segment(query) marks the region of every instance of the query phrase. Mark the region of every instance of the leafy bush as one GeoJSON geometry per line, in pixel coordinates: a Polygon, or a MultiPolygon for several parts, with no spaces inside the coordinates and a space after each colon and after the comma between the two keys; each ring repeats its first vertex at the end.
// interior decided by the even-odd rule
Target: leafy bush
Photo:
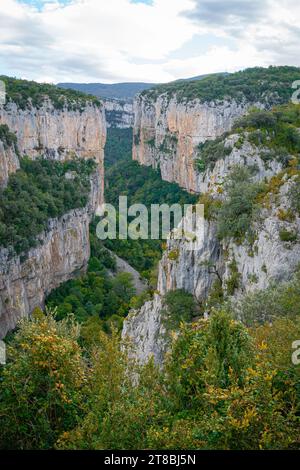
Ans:
{"type": "Polygon", "coordinates": [[[240,281],[241,275],[238,270],[236,261],[234,258],[231,263],[229,265],[230,273],[230,277],[227,279],[226,284],[226,291],[228,295],[233,295],[236,289],[238,289],[240,281]]]}
{"type": "Polygon", "coordinates": [[[178,289],[168,292],[164,297],[164,309],[162,313],[164,319],[164,323],[168,329],[177,329],[181,322],[188,322],[192,320],[197,314],[198,310],[196,302],[192,294],[189,293],[182,289],[178,289]]]}
{"type": "Polygon", "coordinates": [[[222,201],[212,196],[208,193],[205,193],[200,196],[198,203],[204,205],[204,218],[209,221],[215,219],[217,216],[220,209],[222,205],[222,201]]]}
{"type": "Polygon", "coordinates": [[[178,249],[175,249],[171,250],[168,254],[168,259],[172,261],[177,261],[179,257],[179,251],[178,249]]]}
{"type": "Polygon", "coordinates": [[[283,229],[284,230],[280,230],[279,234],[280,238],[281,241],[286,242],[293,242],[297,241],[298,237],[297,233],[294,232],[289,230],[283,229]]]}
{"type": "Polygon", "coordinates": [[[292,209],[295,210],[300,216],[300,178],[298,177],[296,181],[292,186],[289,195],[292,209]]]}
{"type": "Polygon", "coordinates": [[[300,291],[300,275],[297,271],[293,279],[289,282],[284,283],[280,285],[272,286],[264,290],[257,290],[244,296],[242,299],[233,303],[230,308],[235,318],[241,321],[247,326],[253,326],[257,324],[271,323],[278,317],[294,319],[299,315],[300,291]]]}
{"type": "Polygon", "coordinates": [[[233,129],[242,128],[253,128],[257,129],[260,128],[266,128],[273,129],[275,126],[277,121],[275,115],[271,112],[263,110],[253,110],[253,111],[237,120],[233,125],[233,129]]]}
{"type": "Polygon", "coordinates": [[[216,162],[220,159],[224,158],[232,152],[232,148],[224,145],[225,135],[221,137],[214,140],[208,140],[198,145],[198,150],[199,154],[195,162],[196,167],[200,172],[204,172],[207,168],[212,170],[216,162]]]}
{"type": "Polygon", "coordinates": [[[91,358],[91,370],[88,383],[88,392],[86,396],[84,419],[79,422],[77,427],[72,431],[63,433],[57,442],[57,448],[62,449],[145,449],[147,429],[161,408],[159,399],[160,385],[160,378],[158,370],[151,363],[144,368],[140,368],[127,358],[126,351],[121,349],[118,336],[114,331],[110,337],[100,333],[100,343],[91,358]],[[139,384],[133,385],[132,376],[140,371],[139,384]]]}
{"type": "Polygon", "coordinates": [[[0,448],[11,449],[51,449],[62,432],[72,429],[76,424],[82,412],[83,399],[82,394],[86,370],[77,341],[78,329],[76,325],[69,321],[57,322],[49,312],[46,316],[42,315],[29,321],[25,319],[8,348],[8,365],[2,370],[0,386],[0,416],[2,428],[6,432],[1,432],[0,441],[0,448]]]}

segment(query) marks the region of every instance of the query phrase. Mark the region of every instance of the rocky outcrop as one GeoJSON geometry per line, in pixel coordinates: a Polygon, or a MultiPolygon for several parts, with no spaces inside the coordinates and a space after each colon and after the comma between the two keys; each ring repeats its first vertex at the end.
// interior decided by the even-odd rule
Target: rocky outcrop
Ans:
{"type": "Polygon", "coordinates": [[[192,192],[200,192],[201,177],[195,168],[194,161],[197,155],[197,144],[220,136],[226,131],[230,130],[234,121],[248,110],[250,105],[245,102],[238,103],[234,100],[217,103],[213,102],[206,103],[197,99],[190,101],[178,101],[176,95],[170,99],[164,93],[155,99],[151,99],[146,95],[141,95],[136,98],[134,105],[134,112],[135,116],[134,125],[133,159],[144,165],[160,168],[162,179],[171,182],[176,182],[182,187],[192,192]]]}
{"type": "Polygon", "coordinates": [[[133,127],[134,119],[133,102],[116,100],[107,100],[109,99],[103,101],[105,111],[107,126],[108,127],[118,128],[122,129],[129,128],[133,127]]]}
{"type": "MultiPolygon", "coordinates": [[[[99,193],[99,203],[103,202],[104,166],[104,149],[106,137],[106,126],[104,108],[88,102],[82,109],[72,110],[66,109],[56,109],[49,99],[45,98],[43,104],[38,108],[31,106],[22,109],[12,102],[0,107],[0,124],[6,124],[12,132],[16,134],[20,153],[27,155],[33,159],[41,155],[48,159],[63,160],[70,159],[75,157],[95,159],[98,165],[99,177],[103,190],[99,193]]],[[[6,165],[12,168],[14,164],[7,154],[8,159],[6,165]]]]}
{"type": "Polygon", "coordinates": [[[18,156],[17,151],[14,145],[9,146],[4,142],[0,139],[0,187],[6,186],[8,179],[10,174],[15,172],[20,166],[20,164],[18,156]]]}
{"type": "Polygon", "coordinates": [[[47,230],[38,237],[38,246],[18,256],[12,256],[7,249],[0,249],[0,338],[4,337],[6,333],[14,328],[20,318],[28,316],[35,307],[43,307],[45,296],[62,283],[75,276],[86,268],[90,255],[89,226],[90,220],[98,204],[101,188],[99,181],[98,174],[94,174],[91,183],[90,203],[83,209],[76,209],[69,212],[58,219],[49,219],[47,230]]]}

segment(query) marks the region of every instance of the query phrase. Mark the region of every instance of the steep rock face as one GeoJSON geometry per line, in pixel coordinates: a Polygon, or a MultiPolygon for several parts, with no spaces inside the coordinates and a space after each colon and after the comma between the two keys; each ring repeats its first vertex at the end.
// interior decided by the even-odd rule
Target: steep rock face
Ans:
{"type": "MultiPolygon", "coordinates": [[[[158,293],[153,300],[148,302],[138,311],[134,311],[124,322],[123,337],[128,337],[133,342],[138,360],[145,362],[152,354],[158,363],[161,363],[167,346],[164,336],[161,314],[164,296],[169,290],[182,289],[194,295],[198,302],[205,308],[205,303],[214,282],[221,278],[224,292],[232,275],[233,263],[238,277],[238,285],[234,292],[234,298],[238,298],[248,292],[267,288],[270,284],[288,280],[300,262],[300,217],[295,214],[294,221],[281,220],[280,213],[286,213],[290,208],[289,191],[294,182],[293,177],[283,182],[278,193],[269,206],[262,209],[253,227],[257,235],[251,247],[247,240],[237,244],[234,240],[220,241],[217,236],[217,227],[214,221],[204,220],[204,237],[196,251],[191,250],[187,239],[176,240],[172,239],[168,240],[167,247],[160,262],[157,289],[158,293]],[[283,241],[281,235],[284,230],[297,234],[298,238],[293,241],[283,241]]],[[[259,181],[270,178],[281,170],[281,164],[274,160],[266,167],[254,148],[246,143],[241,149],[233,149],[230,155],[216,163],[213,170],[208,170],[203,177],[205,188],[213,194],[217,193],[227,175],[235,164],[251,166],[255,163],[256,173],[253,179],[259,181]]],[[[236,141],[236,137],[232,136],[231,144],[236,141]]]]}
{"type": "Polygon", "coordinates": [[[134,103],[134,112],[135,116],[134,125],[133,159],[144,165],[160,168],[162,179],[172,182],[176,182],[182,187],[192,192],[200,192],[201,182],[201,175],[196,171],[194,163],[197,152],[196,148],[198,144],[207,140],[216,138],[231,129],[233,123],[237,118],[246,113],[250,105],[245,102],[238,103],[234,100],[217,103],[213,102],[206,103],[197,99],[186,102],[178,102],[176,95],[170,99],[164,95],[158,96],[155,100],[143,95],[138,95],[134,103]]]}
{"type": "MultiPolygon", "coordinates": [[[[56,109],[49,99],[45,99],[42,106],[38,108],[30,107],[22,109],[12,102],[0,107],[0,124],[5,124],[17,135],[19,151],[34,159],[40,154],[49,159],[63,160],[70,159],[76,156],[82,158],[93,158],[98,162],[99,178],[103,188],[104,176],[104,149],[106,137],[106,126],[104,108],[88,103],[82,110],[71,111],[67,109],[56,109]]],[[[99,203],[103,202],[103,189],[99,194],[99,203]]],[[[6,166],[13,166],[13,162],[9,160],[6,166]]]]}
{"type": "Polygon", "coordinates": [[[97,207],[101,190],[98,175],[94,174],[91,183],[90,203],[83,209],[74,209],[58,219],[50,219],[47,230],[39,236],[39,245],[25,254],[11,257],[7,249],[0,250],[0,338],[4,337],[6,333],[15,327],[19,319],[30,314],[34,308],[38,306],[42,307],[46,295],[52,290],[81,271],[85,269],[90,256],[89,229],[90,218],[97,207]]]}
{"type": "Polygon", "coordinates": [[[273,159],[266,164],[261,157],[261,152],[262,150],[253,145],[246,140],[239,146],[239,134],[232,134],[224,139],[224,148],[228,149],[230,153],[223,158],[218,159],[212,168],[208,168],[202,172],[198,172],[197,181],[198,189],[201,194],[209,192],[213,193],[217,192],[223,184],[226,178],[230,173],[234,166],[244,166],[255,169],[255,174],[252,180],[259,181],[269,179],[282,170],[282,164],[278,161],[273,159]]]}
{"type": "Polygon", "coordinates": [[[134,119],[133,102],[128,102],[117,100],[106,100],[102,103],[104,104],[107,126],[108,127],[122,128],[121,129],[133,127],[134,119]]]}
{"type": "Polygon", "coordinates": [[[10,174],[15,172],[20,166],[19,159],[14,145],[8,146],[0,140],[0,187],[6,186],[8,178],[10,174]]]}
{"type": "Polygon", "coordinates": [[[180,240],[168,240],[168,245],[162,259],[159,264],[159,270],[157,292],[152,300],[145,303],[140,310],[135,310],[125,319],[122,334],[123,339],[127,338],[131,341],[136,357],[140,363],[145,363],[152,355],[156,363],[162,363],[164,355],[168,346],[165,335],[166,331],[162,321],[163,297],[168,291],[176,289],[182,289],[195,295],[203,298],[207,296],[210,288],[214,280],[214,275],[212,275],[204,262],[209,262],[216,266],[221,271],[223,267],[221,260],[221,248],[216,236],[216,229],[214,225],[204,220],[204,230],[202,242],[197,250],[191,250],[188,240],[184,238],[180,240]],[[174,258],[174,253],[178,255],[174,258]]]}

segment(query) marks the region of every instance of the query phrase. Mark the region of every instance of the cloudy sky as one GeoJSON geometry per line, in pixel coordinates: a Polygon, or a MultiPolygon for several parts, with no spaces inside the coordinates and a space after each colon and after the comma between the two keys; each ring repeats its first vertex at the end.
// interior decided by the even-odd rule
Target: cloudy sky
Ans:
{"type": "Polygon", "coordinates": [[[234,71],[257,65],[300,65],[299,43],[300,35],[300,0],[0,0],[0,74],[56,83],[61,81],[110,83],[124,81],[165,82],[180,78],[221,71],[234,71]]]}

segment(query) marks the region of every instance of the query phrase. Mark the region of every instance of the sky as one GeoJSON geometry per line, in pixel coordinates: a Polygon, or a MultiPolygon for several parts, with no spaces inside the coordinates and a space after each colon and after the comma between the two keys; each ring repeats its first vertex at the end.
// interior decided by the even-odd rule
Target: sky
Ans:
{"type": "Polygon", "coordinates": [[[299,43],[300,35],[300,0],[5,0],[0,0],[0,74],[51,83],[66,82],[100,82],[107,83],[140,81],[160,83],[215,72],[231,72],[254,66],[285,65],[300,65],[299,43]]]}

